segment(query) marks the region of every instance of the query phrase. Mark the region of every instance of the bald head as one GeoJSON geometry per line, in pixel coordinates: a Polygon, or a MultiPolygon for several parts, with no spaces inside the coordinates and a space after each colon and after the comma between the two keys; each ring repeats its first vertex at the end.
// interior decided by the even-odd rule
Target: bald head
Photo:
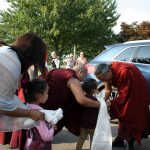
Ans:
{"type": "Polygon", "coordinates": [[[52,58],[56,58],[57,56],[55,51],[52,51],[51,54],[52,58]]]}
{"type": "Polygon", "coordinates": [[[75,69],[76,74],[80,81],[83,81],[87,74],[87,67],[86,69],[85,65],[81,64],[78,64],[74,66],[73,69],[74,71],[75,69]]]}
{"type": "Polygon", "coordinates": [[[75,70],[77,72],[81,71],[86,72],[87,72],[87,68],[84,66],[86,65],[84,65],[80,63],[80,64],[75,65],[73,68],[73,70],[75,70]]]}

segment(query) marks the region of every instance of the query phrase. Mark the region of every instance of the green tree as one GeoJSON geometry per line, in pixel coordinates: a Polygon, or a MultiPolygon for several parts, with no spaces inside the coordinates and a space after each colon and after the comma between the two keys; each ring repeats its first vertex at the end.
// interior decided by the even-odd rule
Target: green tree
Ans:
{"type": "Polygon", "coordinates": [[[76,46],[78,50],[81,49],[90,56],[94,56],[102,49],[105,44],[109,44],[114,42],[114,34],[112,30],[113,26],[116,25],[116,21],[119,16],[116,11],[116,0],[8,0],[11,7],[6,11],[1,11],[0,16],[0,37],[7,41],[11,43],[13,39],[22,34],[29,31],[35,32],[41,36],[46,42],[48,44],[49,50],[54,50],[61,56],[71,52],[71,47],[76,46]]]}

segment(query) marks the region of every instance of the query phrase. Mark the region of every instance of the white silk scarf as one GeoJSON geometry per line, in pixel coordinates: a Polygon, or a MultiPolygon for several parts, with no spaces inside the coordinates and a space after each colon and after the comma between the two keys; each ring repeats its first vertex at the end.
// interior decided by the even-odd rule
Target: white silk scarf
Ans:
{"type": "Polygon", "coordinates": [[[112,137],[111,128],[110,124],[109,117],[106,104],[104,98],[105,93],[101,93],[101,95],[98,95],[96,96],[98,100],[100,103],[100,107],[98,116],[97,123],[95,130],[94,135],[92,142],[91,150],[112,150],[112,137]]]}

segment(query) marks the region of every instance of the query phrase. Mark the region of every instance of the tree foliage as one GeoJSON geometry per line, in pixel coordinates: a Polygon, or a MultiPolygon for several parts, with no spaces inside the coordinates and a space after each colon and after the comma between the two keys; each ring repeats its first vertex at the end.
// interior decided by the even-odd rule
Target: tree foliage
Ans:
{"type": "Polygon", "coordinates": [[[6,11],[1,11],[0,16],[0,31],[1,29],[0,37],[7,41],[11,43],[17,36],[30,31],[35,32],[41,36],[46,42],[50,50],[55,50],[60,56],[67,53],[71,53],[71,47],[76,46],[78,50],[81,49],[90,56],[95,55],[102,49],[105,44],[109,44],[113,42],[114,38],[114,34],[112,28],[116,25],[116,21],[119,16],[116,11],[116,0],[7,0],[10,4],[10,8],[6,11]]]}
{"type": "Polygon", "coordinates": [[[129,41],[133,40],[137,40],[150,39],[150,22],[146,21],[142,21],[144,22],[138,24],[137,22],[134,22],[130,24],[128,24],[124,22],[121,25],[121,30],[119,34],[119,38],[118,41],[121,42],[129,41]]]}

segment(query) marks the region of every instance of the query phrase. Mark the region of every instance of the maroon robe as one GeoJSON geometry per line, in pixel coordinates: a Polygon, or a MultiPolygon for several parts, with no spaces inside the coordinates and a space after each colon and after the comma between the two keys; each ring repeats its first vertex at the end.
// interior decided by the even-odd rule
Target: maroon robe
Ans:
{"type": "MultiPolygon", "coordinates": [[[[87,129],[95,129],[97,122],[98,115],[99,109],[100,108],[88,107],[82,107],[81,110],[81,127],[87,129]]],[[[93,100],[93,101],[97,101],[97,98],[91,95],[86,94],[86,98],[87,97],[93,100]]]]}
{"type": "Polygon", "coordinates": [[[63,119],[58,122],[57,125],[57,131],[54,133],[58,133],[64,126],[72,133],[76,135],[79,135],[80,131],[80,106],[75,99],[75,98],[71,90],[67,85],[68,80],[73,77],[76,78],[77,78],[76,73],[74,70],[70,69],[54,69],[50,71],[49,71],[46,77],[46,80],[49,86],[48,99],[46,102],[47,103],[42,104],[42,107],[45,109],[55,110],[59,108],[62,108],[63,110],[63,119]]]}
{"type": "Polygon", "coordinates": [[[148,121],[148,86],[146,81],[144,77],[138,69],[134,65],[125,63],[117,62],[113,62],[112,65],[111,70],[113,75],[112,84],[113,85],[118,88],[118,90],[119,96],[114,99],[111,104],[110,110],[110,114],[111,118],[118,118],[119,120],[119,125],[118,136],[128,141],[133,136],[140,145],[143,130],[145,129],[148,121]]]}

